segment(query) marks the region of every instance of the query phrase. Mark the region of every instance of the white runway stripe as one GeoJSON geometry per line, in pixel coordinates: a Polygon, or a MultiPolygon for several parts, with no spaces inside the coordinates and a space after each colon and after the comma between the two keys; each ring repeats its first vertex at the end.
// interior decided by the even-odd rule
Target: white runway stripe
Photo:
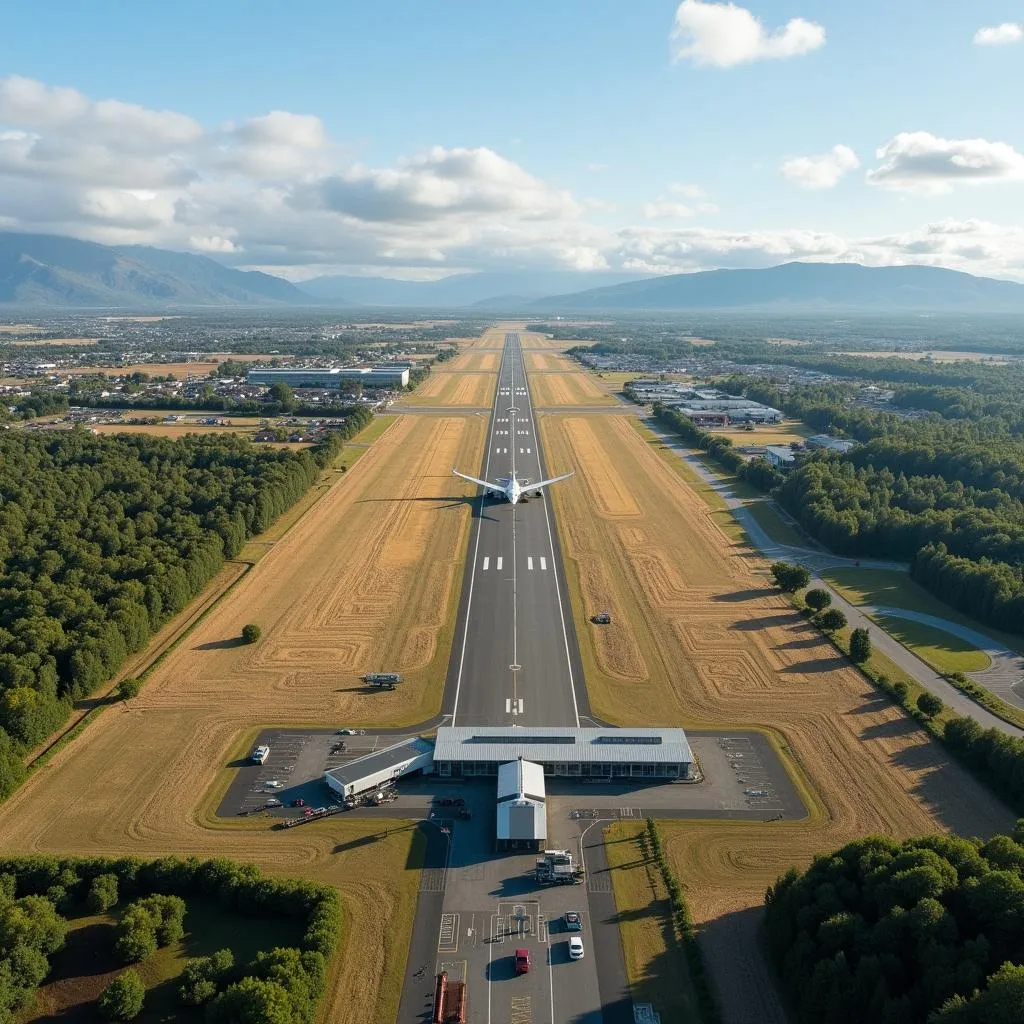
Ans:
{"type": "Polygon", "coordinates": [[[489,567],[490,560],[489,556],[485,556],[483,560],[482,570],[486,571],[489,567]]]}
{"type": "Polygon", "coordinates": [[[542,571],[547,571],[547,563],[545,557],[540,557],[540,566],[542,571]]]}
{"type": "Polygon", "coordinates": [[[503,558],[499,555],[496,560],[496,569],[500,571],[502,568],[503,558]]]}
{"type": "Polygon", "coordinates": [[[533,558],[528,556],[527,561],[527,566],[528,570],[533,570],[533,558]]]}

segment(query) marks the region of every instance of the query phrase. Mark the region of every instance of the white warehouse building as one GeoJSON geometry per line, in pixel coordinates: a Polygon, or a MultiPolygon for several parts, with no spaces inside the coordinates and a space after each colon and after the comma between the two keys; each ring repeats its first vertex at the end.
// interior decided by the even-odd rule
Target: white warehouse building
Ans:
{"type": "Polygon", "coordinates": [[[524,760],[521,755],[517,760],[500,765],[498,769],[497,798],[497,838],[499,848],[526,846],[533,849],[542,849],[547,836],[545,783],[543,767],[539,764],[524,760]]]}
{"type": "Polygon", "coordinates": [[[360,383],[365,387],[406,387],[409,382],[409,366],[396,365],[394,366],[331,368],[318,367],[302,368],[270,368],[249,370],[246,379],[248,384],[269,386],[277,382],[284,382],[295,388],[341,388],[343,384],[360,383]]]}
{"type": "Polygon", "coordinates": [[[434,745],[431,741],[415,737],[360,757],[323,773],[329,788],[343,797],[353,797],[395,782],[400,776],[420,770],[431,771],[434,745]]]}

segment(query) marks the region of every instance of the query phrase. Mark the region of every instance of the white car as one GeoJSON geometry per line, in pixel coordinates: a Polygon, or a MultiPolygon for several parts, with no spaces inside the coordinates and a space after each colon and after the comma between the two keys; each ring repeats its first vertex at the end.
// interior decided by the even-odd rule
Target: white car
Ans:
{"type": "Polygon", "coordinates": [[[263,783],[264,788],[277,789],[283,788],[284,784],[278,780],[268,780],[263,783]]]}
{"type": "Polygon", "coordinates": [[[584,947],[582,939],[578,936],[574,936],[570,938],[568,943],[570,960],[578,960],[584,958],[584,947]]]}

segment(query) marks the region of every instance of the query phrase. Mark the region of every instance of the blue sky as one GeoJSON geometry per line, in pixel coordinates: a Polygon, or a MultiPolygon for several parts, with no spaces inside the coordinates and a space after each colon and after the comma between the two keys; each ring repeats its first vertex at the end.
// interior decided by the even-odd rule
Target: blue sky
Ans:
{"type": "Polygon", "coordinates": [[[464,269],[542,267],[668,272],[718,266],[760,266],[792,258],[933,263],[1024,280],[1024,130],[1016,108],[1024,88],[1024,2],[746,0],[741,3],[578,0],[492,4],[464,0],[288,3],[263,0],[144,4],[37,0],[7,9],[0,41],[0,226],[209,252],[227,261],[299,277],[334,271],[434,277],[464,269]]]}

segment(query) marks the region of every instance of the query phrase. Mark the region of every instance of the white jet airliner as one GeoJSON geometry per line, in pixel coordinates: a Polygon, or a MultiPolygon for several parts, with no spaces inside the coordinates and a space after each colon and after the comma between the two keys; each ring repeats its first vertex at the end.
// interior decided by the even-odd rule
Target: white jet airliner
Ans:
{"type": "Polygon", "coordinates": [[[566,474],[536,483],[528,483],[517,479],[514,474],[509,477],[501,477],[498,481],[493,483],[464,474],[453,468],[453,473],[457,476],[483,486],[487,495],[502,495],[512,504],[516,504],[526,496],[538,492],[543,488],[568,478],[575,474],[573,470],[566,474]]]}

